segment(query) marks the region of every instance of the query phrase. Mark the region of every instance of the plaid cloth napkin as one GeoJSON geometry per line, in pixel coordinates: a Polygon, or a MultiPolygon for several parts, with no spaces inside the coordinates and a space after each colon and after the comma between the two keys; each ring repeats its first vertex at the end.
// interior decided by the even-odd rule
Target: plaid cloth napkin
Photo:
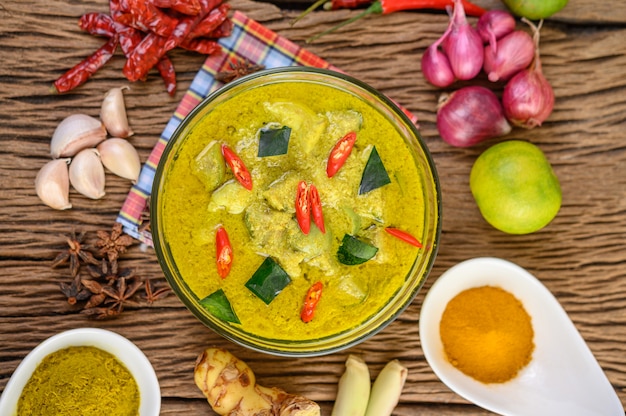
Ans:
{"type": "Polygon", "coordinates": [[[231,36],[218,40],[224,52],[207,58],[165,128],[142,169],[138,181],[131,189],[118,215],[117,221],[123,224],[124,231],[128,234],[148,245],[153,246],[151,232],[141,228],[142,216],[150,196],[156,168],[167,143],[186,115],[211,93],[224,85],[213,78],[218,72],[229,69],[231,63],[247,60],[253,64],[263,65],[268,68],[303,65],[339,71],[338,69],[322,59],[272,31],[237,10],[231,18],[234,25],[231,36]]]}

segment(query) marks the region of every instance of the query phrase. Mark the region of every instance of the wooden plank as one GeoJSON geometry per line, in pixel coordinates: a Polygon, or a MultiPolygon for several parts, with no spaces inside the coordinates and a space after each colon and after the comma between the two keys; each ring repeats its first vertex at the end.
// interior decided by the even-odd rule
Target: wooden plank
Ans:
{"type": "MultiPolygon", "coordinates": [[[[442,91],[425,83],[418,64],[423,50],[443,33],[448,18],[443,14],[403,13],[369,17],[365,24],[352,25],[306,46],[305,39],[355,14],[351,11],[316,12],[292,27],[290,23],[298,12],[246,0],[232,0],[233,6],[385,93],[417,115],[421,131],[440,173],[444,211],[442,237],[438,257],[427,284],[401,317],[375,337],[345,352],[309,359],[293,359],[262,355],[231,344],[199,323],[173,295],[151,306],[126,310],[119,319],[98,322],[71,311],[57,285],[68,278],[66,268],[51,269],[52,258],[64,247],[64,235],[75,229],[87,231],[92,244],[95,230],[110,228],[131,184],[107,173],[107,196],[95,202],[72,192],[73,210],[58,212],[44,207],[34,193],[33,182],[38,169],[50,158],[48,142],[59,120],[78,110],[97,117],[102,96],[107,89],[128,84],[122,77],[123,58],[118,55],[84,86],[67,95],[51,95],[49,88],[56,77],[101,45],[103,40],[84,34],[75,26],[79,15],[88,11],[107,11],[107,1],[78,2],[29,0],[5,2],[0,9],[0,48],[3,52],[0,80],[0,300],[0,391],[22,358],[42,340],[62,330],[83,326],[96,326],[117,331],[137,343],[153,362],[161,383],[164,414],[213,414],[191,379],[195,358],[207,345],[225,346],[250,364],[263,384],[305,394],[321,403],[325,414],[329,414],[348,353],[363,355],[375,375],[389,359],[398,358],[411,370],[396,415],[443,415],[488,414],[455,394],[438,380],[424,359],[418,327],[420,305],[431,284],[449,267],[470,257],[495,256],[512,260],[538,276],[563,304],[617,391],[622,403],[626,403],[626,292],[624,238],[626,234],[626,148],[622,143],[626,109],[624,68],[626,64],[625,28],[606,24],[624,22],[624,7],[615,7],[613,13],[602,9],[608,5],[572,0],[560,15],[572,16],[547,21],[542,30],[541,47],[544,72],[553,85],[557,99],[554,112],[543,127],[529,131],[516,129],[507,137],[534,141],[545,151],[561,182],[564,197],[561,212],[546,229],[529,236],[509,236],[490,228],[481,217],[469,192],[468,179],[473,160],[496,139],[469,149],[452,148],[439,139],[435,124],[437,100],[442,91]]],[[[177,96],[170,98],[154,71],[146,82],[134,83],[126,94],[129,119],[136,133],[131,140],[145,160],[204,58],[190,52],[176,51],[171,55],[179,77],[177,96]]],[[[120,265],[135,268],[142,276],[163,278],[153,251],[133,246],[120,265]]],[[[476,82],[501,92],[502,85],[491,85],[482,77],[476,82]]]]}

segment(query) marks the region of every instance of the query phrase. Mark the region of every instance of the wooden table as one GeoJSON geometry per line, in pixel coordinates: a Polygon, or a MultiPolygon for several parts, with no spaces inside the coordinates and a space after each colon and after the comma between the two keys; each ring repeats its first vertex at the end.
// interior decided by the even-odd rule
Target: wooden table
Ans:
{"type": "MultiPolygon", "coordinates": [[[[351,350],[318,358],[296,359],[273,357],[246,350],[219,337],[197,321],[174,295],[148,306],[127,310],[117,319],[97,321],[75,312],[66,302],[58,283],[68,280],[67,268],[50,268],[54,256],[65,247],[64,236],[74,230],[87,232],[87,240],[93,243],[96,229],[109,230],[129,189],[129,182],[107,174],[106,197],[93,201],[71,192],[72,210],[57,212],[43,205],[35,194],[33,182],[38,169],[49,160],[49,140],[58,121],[77,111],[97,116],[103,95],[109,88],[128,84],[122,76],[123,56],[117,55],[85,85],[66,95],[52,95],[49,86],[59,75],[100,46],[103,41],[80,31],[77,18],[89,11],[108,11],[108,1],[13,0],[0,3],[0,321],[0,391],[25,355],[44,339],[66,329],[93,326],[114,330],[136,343],[154,364],[162,389],[162,415],[213,414],[192,379],[195,358],[206,346],[224,346],[251,365],[262,384],[301,393],[320,403],[324,413],[329,415],[347,354],[359,354],[369,363],[374,377],[388,360],[397,358],[410,370],[396,415],[432,415],[489,414],[456,395],[438,380],[423,357],[418,330],[419,308],[431,284],[448,268],[461,261],[478,256],[495,256],[513,261],[537,276],[557,297],[588,344],[621,399],[626,405],[626,147],[624,139],[626,112],[626,3],[571,0],[566,9],[543,24],[541,46],[544,71],[556,94],[555,110],[542,127],[529,131],[515,129],[505,138],[531,140],[545,152],[561,182],[564,199],[560,213],[548,227],[534,234],[513,237],[493,229],[482,219],[469,190],[468,179],[473,160],[494,141],[467,149],[453,148],[440,140],[435,125],[436,102],[441,91],[427,84],[420,73],[420,58],[426,47],[445,30],[447,15],[410,12],[371,17],[307,46],[311,51],[387,94],[419,116],[419,125],[438,167],[443,193],[443,229],[438,257],[428,282],[409,308],[382,332],[351,350]]],[[[135,83],[126,95],[129,118],[136,134],[131,140],[144,161],[205,57],[178,49],[171,54],[178,74],[178,94],[169,98],[158,75],[152,73],[146,82],[135,83]]],[[[292,28],[290,23],[298,11],[246,0],[232,0],[232,6],[299,44],[315,33],[354,14],[349,11],[315,12],[292,28]]],[[[163,279],[153,251],[135,245],[121,259],[123,267],[133,267],[140,276],[163,279]]],[[[503,7],[496,0],[479,3],[503,7]]]]}

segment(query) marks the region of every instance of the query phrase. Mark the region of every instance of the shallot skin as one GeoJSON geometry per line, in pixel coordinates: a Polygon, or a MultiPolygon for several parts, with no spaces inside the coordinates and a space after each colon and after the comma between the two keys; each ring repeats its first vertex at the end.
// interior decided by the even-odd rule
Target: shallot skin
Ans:
{"type": "Polygon", "coordinates": [[[518,30],[508,34],[497,41],[495,48],[490,44],[486,45],[484,51],[484,60],[483,67],[490,81],[495,82],[500,80],[505,81],[509,79],[518,72],[528,67],[531,63],[535,55],[535,46],[532,37],[526,32],[518,30]]]}
{"type": "Polygon", "coordinates": [[[522,128],[531,129],[535,127],[541,126],[551,113],[554,107],[555,97],[552,87],[542,73],[540,69],[532,68],[517,73],[505,86],[502,98],[503,105],[506,118],[514,125],[522,128]]]}
{"type": "Polygon", "coordinates": [[[489,10],[481,16],[477,22],[476,27],[477,31],[484,42],[490,44],[492,48],[496,49],[496,41],[507,35],[515,30],[516,24],[515,18],[509,13],[503,10],[493,9],[495,10],[489,10]]]}
{"type": "Polygon", "coordinates": [[[449,32],[443,41],[442,46],[450,62],[452,70],[457,79],[462,80],[469,80],[475,77],[482,69],[484,56],[482,39],[476,30],[467,21],[463,5],[460,0],[454,0],[454,9],[448,28],[449,32]]]}
{"type": "Polygon", "coordinates": [[[552,87],[543,74],[539,48],[540,31],[543,20],[536,26],[529,20],[522,18],[534,31],[533,39],[535,46],[535,57],[528,68],[517,73],[505,85],[502,98],[502,102],[506,118],[514,125],[524,128],[529,129],[539,126],[549,117],[554,107],[555,97],[552,87]]]}
{"type": "Polygon", "coordinates": [[[452,70],[449,60],[445,54],[438,49],[438,43],[435,43],[427,48],[422,57],[421,64],[422,73],[427,81],[433,85],[442,88],[451,85],[455,80],[455,76],[452,70]]]}
{"type": "Polygon", "coordinates": [[[491,138],[502,136],[509,133],[511,128],[504,115],[501,103],[493,91],[481,86],[467,86],[455,91],[448,96],[443,96],[437,111],[437,128],[442,139],[449,144],[456,147],[469,147],[491,138]]]}

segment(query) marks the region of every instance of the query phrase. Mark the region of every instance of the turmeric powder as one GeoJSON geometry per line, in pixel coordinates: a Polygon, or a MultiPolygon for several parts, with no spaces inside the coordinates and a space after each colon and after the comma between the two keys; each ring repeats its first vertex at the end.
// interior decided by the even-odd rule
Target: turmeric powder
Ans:
{"type": "Polygon", "coordinates": [[[498,287],[482,286],[463,291],[450,300],[445,309],[440,322],[440,335],[447,358],[454,366],[467,375],[483,383],[503,383],[515,377],[519,371],[529,363],[534,349],[533,337],[534,333],[530,317],[519,300],[510,293],[498,287]]]}

